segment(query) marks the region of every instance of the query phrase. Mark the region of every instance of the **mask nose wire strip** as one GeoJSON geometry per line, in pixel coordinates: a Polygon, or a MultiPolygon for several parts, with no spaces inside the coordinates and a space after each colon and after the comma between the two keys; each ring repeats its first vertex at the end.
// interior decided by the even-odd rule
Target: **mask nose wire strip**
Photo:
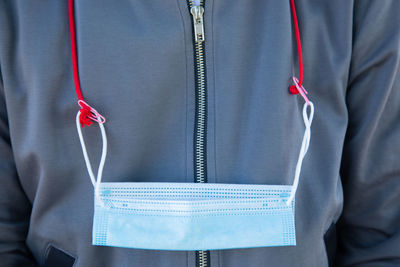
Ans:
{"type": "Polygon", "coordinates": [[[303,111],[303,119],[305,126],[305,130],[299,155],[298,160],[296,165],[294,182],[293,183],[291,193],[286,203],[288,205],[290,205],[294,198],[298,187],[299,181],[302,165],[303,160],[308,150],[310,142],[311,136],[311,126],[314,114],[314,107],[313,102],[309,101],[305,103],[304,102],[303,111]],[[308,107],[310,107],[310,114],[307,113],[308,107]]]}
{"type": "Polygon", "coordinates": [[[104,205],[100,198],[100,186],[104,167],[107,154],[107,138],[105,128],[102,123],[98,122],[100,128],[102,139],[102,152],[100,161],[97,173],[97,179],[94,175],[89,157],[87,151],[84,139],[81,128],[80,121],[80,111],[77,112],[76,119],[76,125],[83,154],[87,169],[92,183],[95,189],[95,196],[98,202],[104,205]]]}

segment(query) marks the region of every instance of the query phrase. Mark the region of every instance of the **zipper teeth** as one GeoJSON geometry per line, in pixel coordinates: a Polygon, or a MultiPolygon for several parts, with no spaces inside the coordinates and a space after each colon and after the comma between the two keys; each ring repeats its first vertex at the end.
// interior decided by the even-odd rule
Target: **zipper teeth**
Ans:
{"type": "MultiPolygon", "coordinates": [[[[199,183],[205,183],[206,181],[206,133],[206,113],[207,111],[205,73],[204,46],[203,41],[195,42],[196,74],[196,87],[197,92],[196,97],[196,108],[195,143],[195,161],[196,175],[195,180],[199,183]]],[[[209,251],[202,251],[196,251],[196,265],[199,267],[209,267],[209,251]]],[[[194,4],[193,0],[188,0],[189,8],[192,8],[194,4]]],[[[204,6],[204,0],[200,0],[200,6],[204,6]]]]}
{"type": "Polygon", "coordinates": [[[209,266],[208,263],[208,252],[206,251],[198,251],[199,256],[198,257],[198,263],[200,267],[205,267],[209,266]]]}
{"type": "Polygon", "coordinates": [[[206,182],[205,155],[205,145],[206,123],[206,99],[205,76],[204,51],[202,42],[196,42],[195,46],[196,48],[196,55],[197,77],[197,100],[198,102],[196,132],[196,143],[195,147],[196,161],[196,182],[202,183],[206,182]]]}
{"type": "MultiPolygon", "coordinates": [[[[194,1],[192,0],[188,0],[188,3],[190,8],[194,5],[194,1]]],[[[204,6],[204,0],[200,0],[200,6],[204,6]]]]}

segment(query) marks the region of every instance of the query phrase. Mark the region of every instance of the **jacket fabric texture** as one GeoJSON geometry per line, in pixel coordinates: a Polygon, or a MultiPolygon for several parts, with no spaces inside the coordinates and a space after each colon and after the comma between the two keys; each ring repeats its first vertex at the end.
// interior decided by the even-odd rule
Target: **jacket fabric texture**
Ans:
{"type": "MultiPolygon", "coordinates": [[[[215,267],[270,266],[276,267],[299,266],[315,267],[330,266],[390,267],[400,266],[400,30],[400,0],[296,0],[304,60],[304,84],[315,107],[311,143],[303,164],[296,200],[296,246],[217,250],[210,251],[210,266],[215,267]]],[[[57,0],[28,1],[18,0],[0,0],[0,266],[196,266],[195,251],[165,251],[92,246],[93,188],[87,173],[75,125],[75,116],[78,109],[73,81],[67,1],[57,0]]],[[[85,99],[105,116],[109,147],[103,178],[104,182],[194,182],[194,130],[196,105],[192,18],[186,0],[88,0],[74,2],[80,79],[85,99]]],[[[289,93],[292,75],[298,75],[297,53],[289,0],[255,1],[206,0],[204,13],[207,104],[206,154],[207,182],[214,183],[292,185],[304,127],[301,111],[304,99],[289,93]]],[[[83,129],[92,163],[97,164],[101,151],[101,140],[97,124],[83,129]]]]}

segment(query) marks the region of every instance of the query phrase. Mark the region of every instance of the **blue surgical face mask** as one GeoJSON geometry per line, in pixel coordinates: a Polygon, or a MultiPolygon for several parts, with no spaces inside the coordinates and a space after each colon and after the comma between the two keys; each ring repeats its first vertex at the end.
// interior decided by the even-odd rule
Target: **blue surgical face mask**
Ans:
{"type": "Polygon", "coordinates": [[[294,204],[286,205],[292,186],[257,185],[181,183],[102,183],[100,190],[100,198],[96,198],[93,231],[93,245],[149,249],[182,250],[201,250],[295,245],[294,204]]]}
{"type": "Polygon", "coordinates": [[[203,183],[102,183],[101,179],[107,151],[107,142],[104,124],[99,123],[103,141],[103,150],[98,172],[95,179],[90,163],[83,138],[79,121],[79,111],[76,118],[77,128],[88,172],[95,189],[93,229],[93,245],[162,250],[204,250],[296,245],[294,206],[294,199],[299,181],[302,162],[309,145],[311,133],[310,129],[314,110],[313,102],[307,102],[303,109],[303,117],[306,129],[304,135],[295,172],[294,185],[261,185],[239,184],[203,183]],[[309,106],[311,110],[310,115],[306,114],[309,106]]]}

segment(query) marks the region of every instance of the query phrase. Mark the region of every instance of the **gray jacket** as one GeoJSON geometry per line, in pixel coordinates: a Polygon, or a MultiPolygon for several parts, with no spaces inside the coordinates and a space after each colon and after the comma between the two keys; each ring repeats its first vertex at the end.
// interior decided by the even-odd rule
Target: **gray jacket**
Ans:
{"type": "MultiPolygon", "coordinates": [[[[304,58],[304,84],[315,107],[310,148],[305,158],[296,199],[297,246],[222,250],[209,251],[209,264],[213,267],[269,266],[274,267],[302,266],[309,267],[333,266],[388,267],[400,266],[400,29],[400,0],[296,0],[304,58]]],[[[91,246],[91,233],[93,206],[93,189],[86,170],[75,126],[75,116],[78,109],[73,82],[67,0],[0,0],[0,266],[196,266],[196,252],[146,250],[91,246]]],[[[192,20],[186,0],[88,0],[76,2],[75,11],[80,79],[85,99],[106,116],[109,150],[103,180],[109,182],[193,182],[195,173],[194,154],[194,134],[196,122],[196,83],[192,20]]],[[[205,148],[207,181],[212,183],[291,184],[304,129],[301,113],[303,99],[288,92],[292,75],[297,75],[298,63],[289,0],[206,0],[204,13],[206,100],[207,107],[205,148]]],[[[83,129],[92,162],[98,162],[102,140],[95,125],[83,129]]]]}

